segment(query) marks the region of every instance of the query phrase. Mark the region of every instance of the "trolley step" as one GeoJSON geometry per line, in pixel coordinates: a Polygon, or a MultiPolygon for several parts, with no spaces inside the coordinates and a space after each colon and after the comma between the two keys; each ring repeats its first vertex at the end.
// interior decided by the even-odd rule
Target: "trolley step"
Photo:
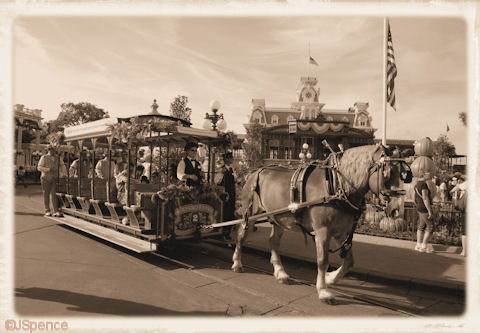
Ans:
{"type": "Polygon", "coordinates": [[[131,250],[138,253],[142,253],[156,251],[156,244],[125,234],[119,232],[108,228],[67,215],[63,217],[47,217],[61,224],[64,224],[110,242],[131,250]]]}

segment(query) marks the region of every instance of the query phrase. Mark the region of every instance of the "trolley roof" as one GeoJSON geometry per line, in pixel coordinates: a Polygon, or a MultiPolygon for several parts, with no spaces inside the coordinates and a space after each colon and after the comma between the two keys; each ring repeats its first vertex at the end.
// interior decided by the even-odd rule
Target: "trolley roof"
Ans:
{"type": "Polygon", "coordinates": [[[112,130],[113,126],[122,122],[128,122],[134,118],[146,119],[146,117],[172,121],[173,123],[177,122],[177,125],[172,127],[172,131],[168,132],[154,132],[151,136],[143,138],[143,140],[136,139],[132,139],[132,143],[142,141],[145,143],[154,141],[174,144],[183,144],[188,141],[195,141],[207,143],[212,143],[222,139],[218,132],[213,130],[208,130],[183,126],[180,124],[190,124],[190,123],[173,117],[160,115],[142,115],[129,118],[118,118],[116,117],[106,118],[78,125],[65,128],[64,133],[66,143],[67,142],[75,143],[79,140],[87,140],[85,143],[95,138],[99,139],[98,143],[107,143],[106,138],[113,136],[112,130]],[[105,137],[105,140],[100,139],[105,137]]]}

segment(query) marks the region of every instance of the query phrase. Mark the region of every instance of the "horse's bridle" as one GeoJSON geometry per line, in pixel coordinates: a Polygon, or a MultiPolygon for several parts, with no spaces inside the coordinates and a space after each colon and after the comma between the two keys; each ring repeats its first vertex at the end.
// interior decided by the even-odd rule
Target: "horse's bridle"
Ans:
{"type": "Polygon", "coordinates": [[[392,164],[399,163],[401,169],[402,167],[407,171],[403,173],[400,169],[400,179],[405,183],[410,183],[412,179],[412,173],[410,168],[406,162],[404,158],[392,157],[386,155],[384,150],[380,156],[379,160],[373,162],[369,169],[368,178],[370,181],[370,177],[377,171],[377,184],[380,184],[380,175],[384,176],[383,177],[384,188],[380,189],[378,193],[371,191],[375,196],[381,200],[385,200],[380,197],[381,196],[387,198],[399,196],[405,194],[405,190],[394,190],[390,189],[390,181],[392,169],[393,168],[392,164]]]}

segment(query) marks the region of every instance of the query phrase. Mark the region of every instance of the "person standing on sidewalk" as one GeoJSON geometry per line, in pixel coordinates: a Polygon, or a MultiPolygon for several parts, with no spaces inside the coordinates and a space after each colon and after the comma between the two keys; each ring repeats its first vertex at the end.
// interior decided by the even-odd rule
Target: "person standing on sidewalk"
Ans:
{"type": "Polygon", "coordinates": [[[425,172],[422,178],[421,176],[414,188],[415,204],[418,213],[417,238],[417,242],[415,248],[416,251],[429,253],[433,253],[434,251],[432,246],[428,246],[428,243],[432,235],[433,227],[433,219],[432,204],[431,193],[426,182],[426,181],[430,176],[428,172],[425,172]]]}
{"type": "MultiPolygon", "coordinates": [[[[227,152],[223,154],[223,164],[219,173],[222,176],[218,184],[224,187],[225,191],[228,195],[228,199],[223,204],[223,221],[230,221],[235,219],[236,188],[236,176],[235,171],[232,164],[233,160],[233,156],[232,152],[227,152]]],[[[230,241],[231,239],[230,232],[231,234],[232,226],[223,227],[223,233],[225,241],[230,241]]]]}
{"type": "Polygon", "coordinates": [[[52,213],[50,209],[50,200],[51,198],[53,209],[53,216],[58,217],[63,217],[62,213],[58,209],[58,204],[56,196],[56,187],[58,167],[58,157],[55,151],[55,148],[51,145],[47,145],[47,153],[40,158],[37,169],[42,173],[40,178],[43,192],[44,203],[45,209],[45,216],[52,216],[52,213]]]}
{"type": "Polygon", "coordinates": [[[23,166],[19,166],[17,171],[16,174],[16,183],[18,184],[22,183],[25,188],[27,187],[26,183],[25,182],[25,170],[23,166]]]}
{"type": "Polygon", "coordinates": [[[466,245],[467,241],[466,234],[466,214],[467,192],[467,187],[468,189],[467,181],[461,176],[457,184],[451,191],[452,195],[455,199],[454,200],[454,205],[456,209],[460,211],[461,234],[462,250],[461,255],[464,256],[466,255],[466,245]]]}

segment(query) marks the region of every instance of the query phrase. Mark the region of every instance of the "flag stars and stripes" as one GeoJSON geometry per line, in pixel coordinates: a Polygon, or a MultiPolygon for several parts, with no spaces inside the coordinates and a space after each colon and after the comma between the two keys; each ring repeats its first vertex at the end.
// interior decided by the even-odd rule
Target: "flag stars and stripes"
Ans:
{"type": "Polygon", "coordinates": [[[387,72],[387,78],[386,82],[387,88],[387,101],[396,112],[394,81],[397,75],[397,71],[394,54],[393,45],[390,29],[390,25],[388,23],[388,28],[387,51],[387,66],[386,70],[387,72]]]}

